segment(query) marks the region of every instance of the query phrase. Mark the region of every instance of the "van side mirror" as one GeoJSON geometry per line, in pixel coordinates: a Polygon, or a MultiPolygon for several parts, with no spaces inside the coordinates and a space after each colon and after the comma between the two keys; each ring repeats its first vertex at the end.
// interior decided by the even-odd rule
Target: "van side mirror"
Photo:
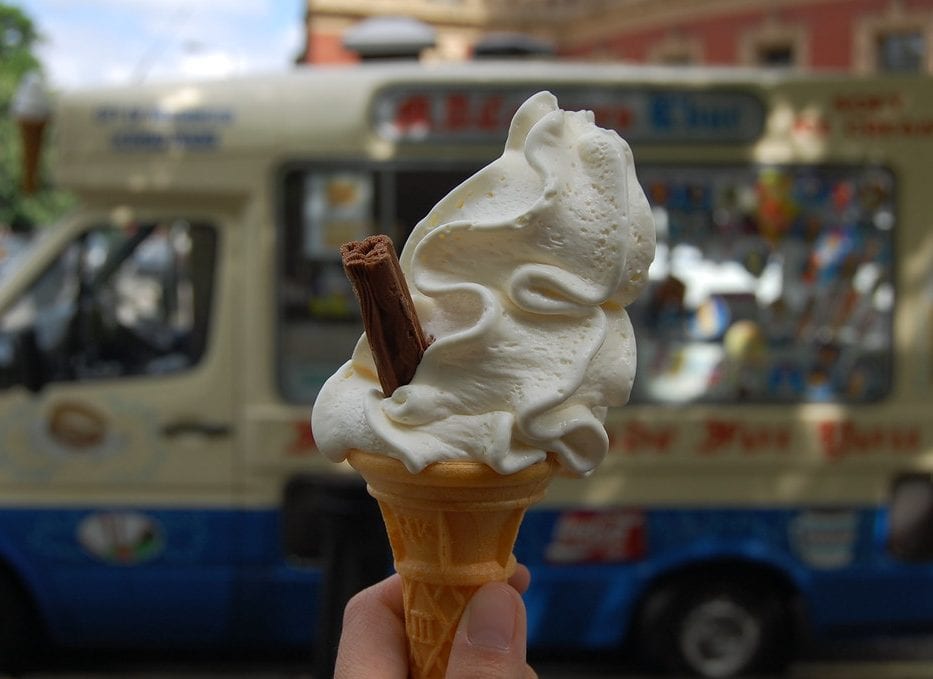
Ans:
{"type": "Polygon", "coordinates": [[[46,365],[34,328],[28,328],[16,334],[14,341],[14,359],[19,368],[19,383],[26,387],[31,393],[38,393],[44,387],[48,380],[46,365]]]}
{"type": "Polygon", "coordinates": [[[888,508],[888,550],[894,557],[904,561],[912,562],[933,561],[933,479],[927,474],[914,473],[901,476],[895,480],[888,508]]]}

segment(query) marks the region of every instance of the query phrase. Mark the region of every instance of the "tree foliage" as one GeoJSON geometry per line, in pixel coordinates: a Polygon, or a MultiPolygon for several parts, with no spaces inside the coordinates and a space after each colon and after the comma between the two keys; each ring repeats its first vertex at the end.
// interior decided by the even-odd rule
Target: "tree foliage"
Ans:
{"type": "MultiPolygon", "coordinates": [[[[24,219],[35,224],[44,224],[53,220],[70,205],[71,200],[67,193],[52,188],[45,180],[39,191],[30,197],[23,194],[20,188],[21,166],[21,149],[17,124],[11,117],[11,104],[15,93],[23,77],[29,72],[42,69],[41,64],[34,51],[40,37],[33,21],[19,8],[0,1],[0,225],[11,223],[15,218],[24,219]]],[[[49,175],[45,167],[42,173],[43,180],[49,175]]],[[[48,155],[48,141],[43,154],[48,155]]]]}

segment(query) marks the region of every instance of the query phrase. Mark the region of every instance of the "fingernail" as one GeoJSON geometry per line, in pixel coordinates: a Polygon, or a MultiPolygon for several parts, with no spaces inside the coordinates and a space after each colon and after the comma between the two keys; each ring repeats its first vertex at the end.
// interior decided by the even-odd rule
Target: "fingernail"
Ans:
{"type": "Polygon", "coordinates": [[[467,636],[471,644],[475,646],[505,651],[509,650],[515,632],[516,609],[514,598],[508,590],[508,585],[497,583],[482,587],[474,596],[467,607],[467,636]]]}

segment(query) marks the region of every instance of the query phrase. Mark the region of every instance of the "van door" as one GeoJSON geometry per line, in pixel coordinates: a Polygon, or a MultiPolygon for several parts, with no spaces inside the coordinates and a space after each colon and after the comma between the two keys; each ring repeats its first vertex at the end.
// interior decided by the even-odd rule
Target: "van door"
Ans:
{"type": "Polygon", "coordinates": [[[9,306],[0,310],[0,558],[13,559],[36,591],[53,634],[66,643],[156,645],[220,639],[226,634],[233,578],[233,382],[230,362],[232,313],[224,289],[230,285],[230,233],[221,231],[221,219],[189,219],[184,214],[161,219],[86,220],[9,306]]]}

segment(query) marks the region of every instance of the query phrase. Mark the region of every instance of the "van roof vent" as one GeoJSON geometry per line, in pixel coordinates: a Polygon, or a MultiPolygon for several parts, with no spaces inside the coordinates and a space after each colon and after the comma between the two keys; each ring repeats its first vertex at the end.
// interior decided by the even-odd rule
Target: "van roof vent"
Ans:
{"type": "Polygon", "coordinates": [[[342,45],[348,50],[355,52],[364,60],[381,59],[417,59],[423,50],[436,45],[436,29],[413,18],[402,16],[371,17],[360,22],[345,32],[342,45]]]}
{"type": "Polygon", "coordinates": [[[494,32],[486,35],[473,46],[473,59],[553,57],[556,52],[554,45],[550,42],[524,33],[504,32],[494,32]]]}

